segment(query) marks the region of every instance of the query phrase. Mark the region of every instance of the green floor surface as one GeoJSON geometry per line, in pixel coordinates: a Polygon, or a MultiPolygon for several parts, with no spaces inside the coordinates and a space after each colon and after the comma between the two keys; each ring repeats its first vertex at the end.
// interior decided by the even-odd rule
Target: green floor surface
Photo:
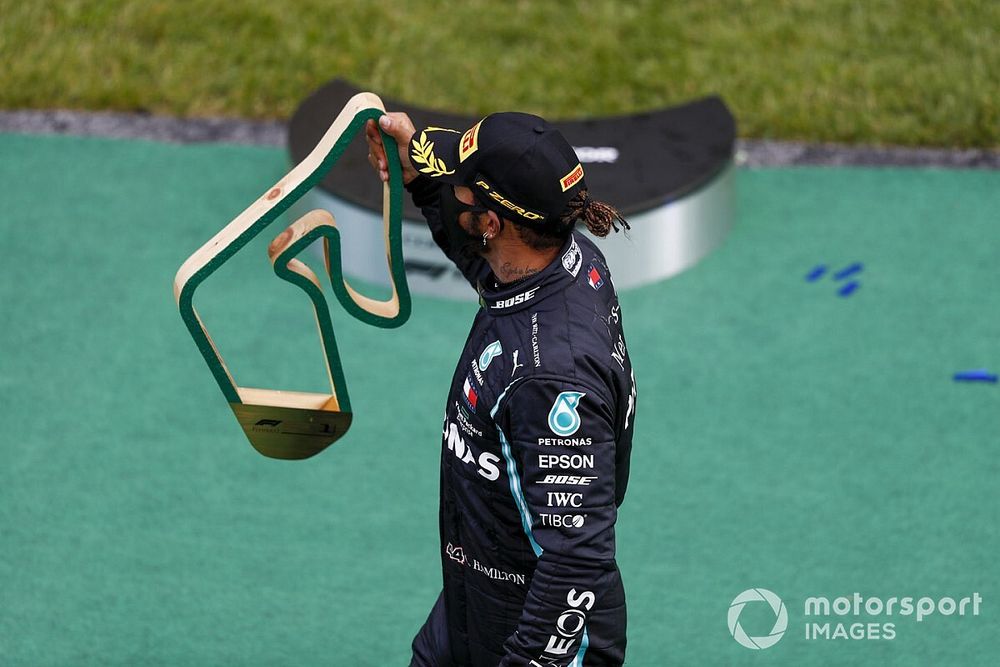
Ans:
{"type": "MultiPolygon", "coordinates": [[[[285,172],[284,152],[274,149],[0,135],[0,234],[5,252],[0,286],[0,617],[0,665],[400,665],[440,586],[436,526],[438,451],[444,393],[476,306],[417,297],[409,324],[392,332],[368,327],[333,309],[356,414],[350,435],[314,460],[291,463],[264,459],[248,445],[176,312],[172,278],[183,260],[285,172]]],[[[999,173],[884,169],[770,169],[738,172],[740,223],[725,245],[694,269],[670,281],[622,294],[623,311],[640,394],[632,482],[618,525],[619,561],[629,593],[629,665],[994,664],[1000,648],[996,609],[1000,596],[999,386],[954,384],[952,372],[984,366],[1000,372],[999,173]],[[822,621],[895,623],[893,640],[805,639],[804,600],[851,595],[880,596],[983,596],[980,616],[827,618],[822,621]],[[753,586],[774,590],[788,606],[788,631],[777,645],[761,652],[743,648],[728,634],[727,610],[735,595],[753,586]],[[839,268],[864,261],[858,292],[842,299],[830,277],[810,284],[802,278],[817,263],[839,268]]],[[[240,385],[322,391],[322,361],[306,296],[273,276],[264,253],[269,234],[245,250],[199,292],[196,304],[240,385]]],[[[739,620],[750,635],[767,634],[775,616],[756,603],[739,620]]]]}

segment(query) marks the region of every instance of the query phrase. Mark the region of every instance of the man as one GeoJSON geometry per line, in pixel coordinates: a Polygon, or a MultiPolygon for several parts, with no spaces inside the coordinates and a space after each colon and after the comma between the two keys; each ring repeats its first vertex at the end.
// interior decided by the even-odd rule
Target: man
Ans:
{"type": "MultiPolygon", "coordinates": [[[[539,117],[517,113],[493,113],[464,132],[430,126],[417,132],[406,114],[389,113],[378,122],[398,144],[405,186],[426,218],[435,240],[480,294],[480,306],[451,384],[443,426],[440,520],[444,589],[414,641],[412,664],[417,666],[618,665],[624,662],[626,616],[624,590],[616,563],[614,525],[626,488],[636,401],[634,378],[622,331],[622,314],[605,259],[590,240],[572,229],[581,220],[598,237],[626,222],[611,207],[588,197],[582,165],[562,135],[539,117]]],[[[371,163],[383,180],[388,179],[384,148],[373,120],[366,129],[371,163]]]]}

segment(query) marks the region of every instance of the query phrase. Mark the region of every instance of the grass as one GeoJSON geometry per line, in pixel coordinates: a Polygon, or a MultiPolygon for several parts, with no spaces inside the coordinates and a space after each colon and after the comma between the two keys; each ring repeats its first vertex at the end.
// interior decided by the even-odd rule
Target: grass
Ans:
{"type": "Polygon", "coordinates": [[[306,0],[282,3],[259,0],[74,0],[0,1],[0,108],[54,108],[136,110],[185,116],[288,117],[302,98],[331,77],[342,76],[378,93],[424,106],[479,113],[511,107],[554,117],[577,117],[639,111],[714,93],[722,94],[739,119],[741,136],[875,144],[1000,147],[1000,3],[990,0],[787,0],[767,2],[756,0],[597,2],[358,2],[306,0]]]}

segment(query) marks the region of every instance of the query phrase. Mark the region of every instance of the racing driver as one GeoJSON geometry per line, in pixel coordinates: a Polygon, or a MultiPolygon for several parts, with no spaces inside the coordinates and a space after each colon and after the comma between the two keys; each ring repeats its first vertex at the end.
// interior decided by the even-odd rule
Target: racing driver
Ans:
{"type": "MultiPolygon", "coordinates": [[[[581,163],[562,134],[537,115],[507,112],[491,114],[463,132],[431,126],[417,131],[406,114],[392,112],[379,118],[379,126],[397,142],[406,187],[425,217],[436,242],[478,292],[480,307],[462,352],[448,394],[442,434],[440,524],[443,590],[413,642],[412,666],[572,666],[622,665],[626,646],[626,599],[615,557],[615,521],[626,490],[636,406],[635,382],[623,332],[621,308],[604,257],[591,240],[574,228],[579,221],[597,238],[628,224],[613,207],[590,198],[581,163]]],[[[385,150],[373,120],[366,127],[370,162],[384,181],[388,178],[385,150]]]]}

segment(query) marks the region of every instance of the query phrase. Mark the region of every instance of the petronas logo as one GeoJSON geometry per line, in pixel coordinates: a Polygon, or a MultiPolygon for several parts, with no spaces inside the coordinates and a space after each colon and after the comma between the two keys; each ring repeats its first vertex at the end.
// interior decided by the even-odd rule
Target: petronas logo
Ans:
{"type": "Polygon", "coordinates": [[[548,424],[553,433],[559,436],[567,437],[575,433],[581,425],[581,420],[577,412],[577,408],[582,397],[587,394],[574,391],[565,391],[558,395],[548,415],[548,424]]]}
{"type": "Polygon", "coordinates": [[[483,351],[480,356],[478,364],[481,370],[485,371],[495,357],[502,354],[502,346],[499,340],[497,340],[487,346],[483,351]]]}

